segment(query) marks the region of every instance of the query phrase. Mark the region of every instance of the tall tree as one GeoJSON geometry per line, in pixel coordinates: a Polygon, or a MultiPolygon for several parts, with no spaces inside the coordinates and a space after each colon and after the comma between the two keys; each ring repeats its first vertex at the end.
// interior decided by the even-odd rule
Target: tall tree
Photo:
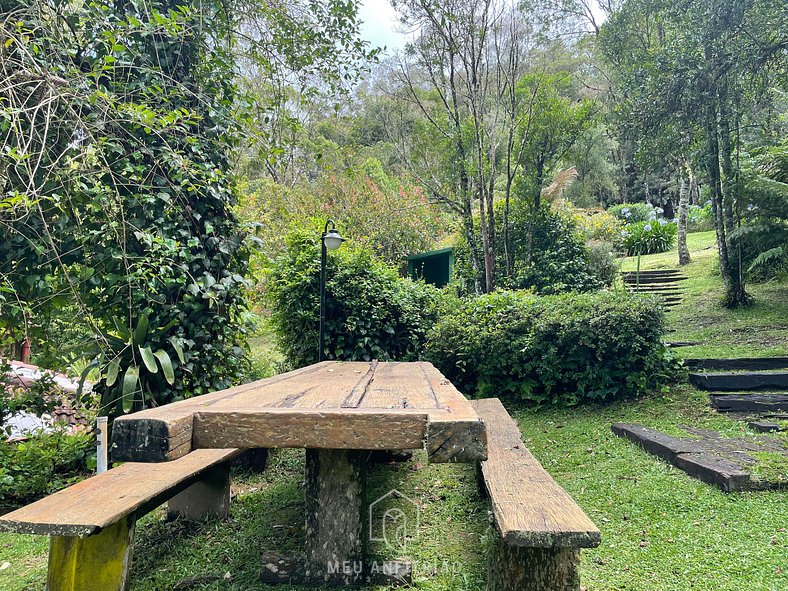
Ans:
{"type": "Polygon", "coordinates": [[[739,249],[733,238],[741,202],[738,163],[734,153],[741,142],[739,121],[757,97],[765,79],[786,66],[785,52],[788,47],[788,12],[780,0],[686,0],[678,4],[664,0],[627,0],[602,28],[600,36],[605,54],[617,70],[620,82],[627,90],[627,98],[619,106],[644,129],[658,130],[664,125],[690,125],[703,136],[705,169],[711,191],[711,199],[717,237],[721,273],[726,286],[725,304],[731,307],[744,306],[750,299],[744,288],[744,278],[739,249]]]}

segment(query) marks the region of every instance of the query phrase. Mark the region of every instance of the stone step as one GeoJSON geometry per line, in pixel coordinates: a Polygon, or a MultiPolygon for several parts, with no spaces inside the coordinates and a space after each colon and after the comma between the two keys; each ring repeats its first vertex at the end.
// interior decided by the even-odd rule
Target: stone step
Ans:
{"type": "Polygon", "coordinates": [[[773,420],[763,419],[762,420],[752,421],[747,424],[753,430],[760,433],[766,433],[786,431],[788,428],[773,420]]]}
{"type": "MultiPolygon", "coordinates": [[[[673,284],[678,282],[687,280],[687,277],[683,276],[674,276],[662,277],[658,276],[650,277],[645,277],[641,276],[639,281],[640,285],[667,284],[673,284]]],[[[629,285],[636,285],[638,282],[635,276],[623,277],[624,282],[629,285]]]]}
{"type": "Polygon", "coordinates": [[[683,287],[678,285],[661,284],[647,285],[641,285],[639,287],[632,285],[627,285],[628,290],[633,293],[644,292],[642,293],[659,292],[671,292],[684,291],[683,287]]]}
{"type": "Polygon", "coordinates": [[[755,394],[743,393],[745,394],[711,394],[710,399],[712,406],[717,410],[721,412],[755,412],[764,413],[782,411],[788,411],[788,393],[777,393],[755,394]]]}
{"type": "MultiPolygon", "coordinates": [[[[676,275],[680,275],[681,271],[677,269],[649,269],[647,270],[640,270],[641,277],[646,275],[651,276],[676,275]]],[[[638,271],[623,271],[621,275],[636,275],[638,271]]]]}
{"type": "Polygon", "coordinates": [[[698,388],[710,391],[724,391],[728,392],[752,390],[788,390],[788,371],[765,371],[761,372],[743,371],[744,372],[731,373],[719,372],[689,373],[689,382],[698,388]]]}
{"type": "Polygon", "coordinates": [[[772,370],[788,368],[788,357],[769,357],[765,358],[731,358],[727,359],[711,358],[689,358],[684,361],[684,365],[691,370],[751,370],[755,371],[762,370],[772,370]]]}

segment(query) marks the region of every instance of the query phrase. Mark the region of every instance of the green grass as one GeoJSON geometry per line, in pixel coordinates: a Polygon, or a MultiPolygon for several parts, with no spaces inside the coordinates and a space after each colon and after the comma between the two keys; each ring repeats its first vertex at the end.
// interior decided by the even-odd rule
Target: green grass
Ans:
{"type": "MultiPolygon", "coordinates": [[[[692,262],[681,270],[689,278],[681,284],[685,289],[683,302],[668,312],[669,341],[701,342],[699,346],[683,347],[678,351],[684,358],[697,357],[723,358],[783,356],[788,355],[788,281],[775,281],[757,284],[748,284],[747,291],[754,297],[755,305],[737,310],[727,310],[721,304],[724,288],[717,266],[716,238],[714,231],[688,234],[688,241],[692,262]]],[[[641,257],[641,270],[678,268],[678,252],[674,248],[671,252],[641,257]]],[[[636,257],[622,258],[622,271],[636,270],[636,257]]]]}
{"type": "MultiPolygon", "coordinates": [[[[689,387],[679,387],[668,396],[655,396],[632,402],[563,410],[522,410],[515,412],[528,447],[601,529],[603,542],[598,549],[584,551],[581,566],[582,582],[590,590],[664,590],[775,591],[788,588],[788,534],[785,530],[787,493],[779,491],[727,494],[693,479],[611,433],[610,424],[616,422],[638,422],[679,435],[684,424],[716,429],[730,436],[745,436],[745,425],[709,410],[705,395],[689,387]]],[[[233,486],[236,494],[229,521],[194,525],[164,522],[161,510],[147,517],[138,525],[132,591],[167,590],[193,576],[204,581],[192,588],[214,591],[272,589],[256,582],[263,550],[299,555],[303,542],[303,452],[293,450],[274,453],[268,469],[261,475],[235,474],[233,486]]],[[[488,505],[478,494],[474,470],[471,466],[428,465],[419,454],[413,462],[393,467],[378,464],[369,478],[368,499],[395,487],[419,503],[421,512],[420,538],[407,549],[416,566],[416,589],[474,591],[484,589],[485,561],[492,533],[487,524],[488,505]]],[[[0,562],[11,561],[11,567],[0,573],[1,590],[44,589],[46,539],[0,533],[0,562]]],[[[306,591],[300,587],[279,587],[287,591],[306,591]]]]}

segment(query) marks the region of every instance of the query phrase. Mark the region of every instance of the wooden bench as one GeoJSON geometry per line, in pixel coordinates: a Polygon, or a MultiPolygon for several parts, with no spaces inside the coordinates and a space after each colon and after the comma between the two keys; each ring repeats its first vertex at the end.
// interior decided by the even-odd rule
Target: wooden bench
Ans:
{"type": "Polygon", "coordinates": [[[484,399],[470,402],[487,427],[488,459],[480,464],[484,485],[491,501],[495,523],[500,535],[490,562],[487,591],[576,591],[579,587],[578,561],[580,548],[597,547],[600,542],[600,532],[582,510],[542,467],[522,442],[519,428],[498,399],[484,399]]]}
{"type": "Polygon", "coordinates": [[[130,462],[85,480],[29,505],[0,517],[0,529],[20,533],[50,535],[50,545],[47,582],[47,591],[121,591],[126,588],[132,556],[135,523],[137,519],[168,500],[168,517],[181,517],[194,520],[211,516],[226,517],[230,498],[228,462],[238,456],[243,450],[229,449],[201,449],[169,462],[154,464],[130,462]]]}

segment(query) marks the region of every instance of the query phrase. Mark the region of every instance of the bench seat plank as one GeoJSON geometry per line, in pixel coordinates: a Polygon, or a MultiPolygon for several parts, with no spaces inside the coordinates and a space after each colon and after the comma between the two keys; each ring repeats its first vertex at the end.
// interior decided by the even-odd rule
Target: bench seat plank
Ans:
{"type": "Polygon", "coordinates": [[[235,458],[244,450],[236,449],[201,449],[170,462],[153,464],[129,462],[99,475],[94,476],[29,505],[0,517],[0,530],[42,535],[82,537],[94,535],[134,513],[144,514],[172,497],[174,492],[185,489],[196,481],[207,469],[235,458]]]}
{"type": "Polygon", "coordinates": [[[475,410],[485,423],[488,441],[488,459],[480,464],[491,501],[496,524],[504,541],[511,546],[538,548],[585,548],[598,546],[601,540],[599,530],[574,501],[553,479],[523,444],[519,428],[498,399],[470,401],[475,410]]]}

